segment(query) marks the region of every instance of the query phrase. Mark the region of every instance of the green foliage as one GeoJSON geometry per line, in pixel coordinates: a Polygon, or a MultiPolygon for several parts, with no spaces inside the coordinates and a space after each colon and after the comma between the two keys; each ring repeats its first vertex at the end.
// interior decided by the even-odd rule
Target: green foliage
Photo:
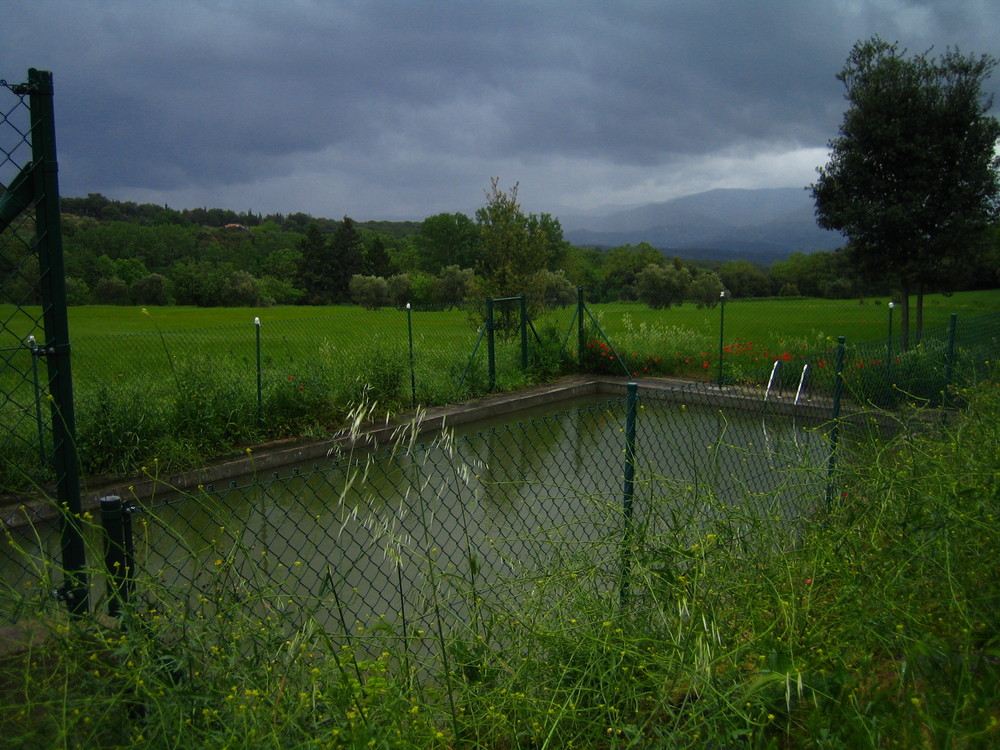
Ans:
{"type": "MultiPolygon", "coordinates": [[[[319,436],[337,428],[349,406],[359,400],[369,382],[378,389],[380,406],[390,412],[412,405],[406,312],[389,308],[372,315],[351,307],[326,307],[318,318],[314,308],[157,308],[151,317],[132,307],[75,307],[70,309],[79,444],[85,473],[125,473],[158,458],[171,468],[188,467],[256,440],[274,437],[319,436]],[[258,421],[254,316],[261,316],[263,409],[258,421]],[[189,364],[194,385],[180,403],[181,377],[189,364]]],[[[722,372],[724,382],[764,387],[775,360],[783,361],[778,383],[785,393],[793,392],[805,363],[811,367],[809,383],[816,393],[832,393],[835,339],[829,333],[847,334],[846,398],[883,407],[941,402],[945,374],[943,359],[947,330],[928,331],[923,345],[908,352],[886,351],[886,306],[805,298],[726,303],[722,372]]],[[[719,310],[700,310],[688,303],[661,312],[636,304],[587,304],[604,334],[589,324],[583,357],[585,371],[620,376],[682,376],[704,381],[719,378],[719,310]],[[614,345],[623,361],[613,360],[609,345],[614,345]]],[[[469,364],[480,328],[468,326],[467,309],[413,306],[415,403],[428,405],[466,399],[489,392],[485,340],[469,364]]],[[[952,382],[965,383],[981,376],[995,358],[995,317],[981,315],[1000,306],[996,293],[959,293],[950,297],[928,297],[928,321],[942,327],[952,310],[961,312],[952,382]]],[[[563,372],[562,345],[576,362],[574,306],[533,321],[542,341],[529,329],[529,373],[521,373],[520,336],[497,343],[498,387],[513,388],[563,372]]],[[[12,463],[4,487],[17,487],[39,459],[29,370],[7,369],[8,392],[23,394],[26,400],[4,414],[12,436],[5,453],[12,463]]],[[[10,336],[23,343],[28,332],[15,329],[19,318],[12,318],[10,336]]]]}
{"type": "Polygon", "coordinates": [[[158,445],[163,436],[169,434],[169,420],[166,409],[155,397],[151,397],[148,386],[131,381],[122,382],[117,379],[113,384],[104,384],[92,389],[78,387],[76,402],[77,449],[83,474],[93,476],[109,473],[120,473],[132,470],[151,455],[151,446],[158,445]]]}
{"type": "Polygon", "coordinates": [[[761,268],[746,260],[738,260],[725,262],[720,268],[718,274],[723,286],[734,298],[757,297],[763,297],[771,295],[771,287],[770,280],[761,268]]]}
{"type": "Polygon", "coordinates": [[[527,286],[532,275],[547,268],[557,259],[563,248],[562,230],[559,222],[548,215],[524,215],[517,199],[518,184],[507,191],[501,190],[498,178],[492,178],[490,189],[486,192],[487,204],[476,211],[476,223],[480,231],[482,244],[479,270],[485,282],[485,291],[492,297],[505,297],[520,294],[527,286]]]}
{"type": "MultiPolygon", "coordinates": [[[[360,503],[338,484],[322,483],[322,499],[292,521],[294,540],[261,532],[261,508],[292,515],[295,499],[269,480],[260,484],[270,501],[230,502],[203,492],[135,515],[142,565],[120,624],[92,614],[70,621],[50,593],[59,573],[28,535],[6,534],[8,554],[29,566],[27,585],[0,587],[4,611],[28,614],[45,635],[0,658],[0,732],[16,746],[409,747],[987,747],[997,744],[1000,691],[997,547],[1000,543],[995,468],[1000,460],[1000,390],[993,379],[961,394],[968,407],[945,423],[919,414],[887,430],[853,433],[836,479],[837,492],[790,523],[774,494],[721,490],[710,475],[693,484],[640,474],[634,529],[623,545],[620,491],[583,493],[575,479],[552,488],[526,482],[516,468],[488,487],[534,503],[572,494],[595,535],[575,539],[577,518],[553,518],[493,544],[516,543],[521,554],[499,561],[505,575],[490,577],[481,562],[486,548],[443,560],[441,546],[398,534],[390,522],[414,514],[434,525],[441,509],[435,495],[412,491],[411,436],[403,435],[395,448],[407,468],[395,477],[407,501],[388,509],[373,490],[372,461],[356,461],[360,503]],[[343,592],[357,593],[336,551],[355,517],[373,541],[363,552],[406,582],[400,615],[346,620],[343,592]],[[311,560],[293,545],[324,532],[311,560]],[[153,557],[153,550],[169,550],[169,561],[153,557]]],[[[809,468],[771,469],[781,491],[803,492],[809,468]]],[[[91,560],[103,560],[100,528],[84,517],[91,560]]],[[[469,540],[460,524],[449,540],[460,550],[469,540]]],[[[450,461],[462,461],[447,437],[440,443],[450,461]]],[[[501,511],[514,518],[530,509],[519,503],[501,511]]],[[[105,577],[98,564],[90,571],[95,581],[105,577]]],[[[606,406],[596,414],[615,423],[606,406]]]]}
{"type": "Polygon", "coordinates": [[[403,403],[403,384],[408,372],[408,367],[401,352],[392,350],[376,340],[371,342],[372,346],[359,363],[357,379],[357,389],[351,405],[367,402],[372,402],[384,410],[397,411],[403,403]]]}
{"type": "Polygon", "coordinates": [[[537,331],[538,339],[532,342],[532,346],[529,350],[529,366],[534,377],[541,380],[549,380],[572,370],[574,364],[562,346],[562,332],[552,323],[540,326],[537,331]]]}
{"type": "Polygon", "coordinates": [[[635,299],[635,284],[638,274],[650,265],[666,265],[666,260],[662,253],[647,243],[643,242],[636,246],[627,245],[612,248],[602,260],[600,279],[597,289],[590,290],[593,300],[601,302],[615,300],[628,300],[635,299]]]}
{"type": "Polygon", "coordinates": [[[260,305],[266,307],[277,305],[288,305],[298,303],[304,296],[304,292],[294,286],[290,281],[270,276],[264,276],[259,281],[260,305]]]}
{"type": "Polygon", "coordinates": [[[102,278],[94,288],[93,296],[97,304],[108,305],[122,305],[128,303],[128,287],[122,279],[115,277],[109,278],[102,278]]]}
{"type": "Polygon", "coordinates": [[[145,305],[156,305],[160,306],[169,304],[172,298],[172,285],[169,279],[159,273],[151,273],[133,282],[129,290],[131,299],[134,304],[145,305]]]}
{"type": "Polygon", "coordinates": [[[300,265],[300,283],[305,293],[305,301],[310,304],[327,304],[334,299],[337,289],[333,273],[336,260],[326,238],[316,223],[310,223],[305,229],[305,235],[300,242],[298,250],[302,258],[300,265]]]}
{"type": "Polygon", "coordinates": [[[291,373],[283,375],[277,371],[267,378],[263,393],[263,406],[264,428],[269,435],[277,436],[290,435],[323,435],[331,425],[339,424],[348,409],[340,397],[344,386],[342,377],[338,377],[338,368],[333,365],[328,348],[323,349],[325,356],[293,369],[291,373]]]}
{"type": "Polygon", "coordinates": [[[253,307],[259,305],[261,297],[259,284],[258,280],[246,271],[235,271],[225,279],[220,291],[219,300],[220,304],[227,307],[253,307]]]}
{"type": "Polygon", "coordinates": [[[435,303],[451,307],[460,304],[466,300],[473,282],[474,274],[471,268],[461,268],[456,265],[449,265],[441,269],[440,274],[434,284],[434,299],[435,303]]]}
{"type": "Polygon", "coordinates": [[[850,350],[849,355],[845,361],[845,386],[854,400],[883,408],[894,408],[901,404],[930,405],[941,406],[948,388],[945,340],[930,340],[904,352],[897,352],[890,358],[885,348],[871,345],[850,350]]]}
{"type": "Polygon", "coordinates": [[[687,299],[695,303],[698,309],[707,308],[712,308],[719,304],[721,293],[725,288],[719,276],[712,272],[703,271],[696,274],[689,285],[687,291],[687,299]]]}
{"type": "Polygon", "coordinates": [[[635,287],[638,300],[647,304],[653,309],[665,309],[684,300],[692,280],[690,270],[682,266],[649,264],[636,276],[635,287]]]}
{"type": "Polygon", "coordinates": [[[383,241],[380,236],[376,236],[364,247],[363,254],[362,270],[364,274],[384,278],[390,276],[393,266],[389,254],[383,241]]]}
{"type": "Polygon", "coordinates": [[[902,295],[903,348],[908,347],[909,295],[912,290],[921,293],[925,284],[945,285],[980,252],[988,224],[995,219],[1000,183],[995,145],[1000,135],[1000,122],[988,114],[993,100],[983,89],[997,62],[989,56],[964,56],[956,48],[934,59],[924,54],[912,56],[877,37],[855,43],[838,78],[843,82],[849,104],[838,137],[831,141],[831,158],[812,187],[820,226],[841,231],[849,239],[853,259],[865,278],[895,280],[902,295]]]}
{"type": "Polygon", "coordinates": [[[480,264],[482,249],[482,237],[475,223],[466,215],[459,213],[452,214],[442,213],[427,218],[422,222],[420,231],[414,238],[414,243],[419,259],[419,269],[436,276],[449,266],[464,268],[472,268],[480,264]]]}
{"type": "Polygon", "coordinates": [[[368,310],[375,310],[386,305],[390,301],[387,280],[376,276],[354,275],[350,281],[349,289],[352,302],[361,306],[368,310]]]}
{"type": "MultiPolygon", "coordinates": [[[[349,279],[341,278],[330,244],[346,223],[301,214],[262,216],[216,209],[174,210],[157,205],[115,202],[96,194],[82,199],[64,199],[63,228],[66,270],[72,304],[223,305],[223,289],[238,290],[233,297],[264,306],[349,299],[349,279]]],[[[360,267],[354,250],[346,254],[351,273],[388,278],[394,274],[411,275],[414,296],[398,304],[452,304],[457,301],[452,266],[480,273],[475,294],[497,296],[486,279],[482,226],[463,214],[438,214],[420,222],[348,222],[361,251],[360,267]]],[[[518,234],[532,249],[522,260],[533,270],[513,294],[550,285],[552,274],[563,274],[571,286],[584,285],[593,302],[628,301],[637,299],[636,277],[649,265],[669,265],[662,252],[647,243],[605,249],[569,247],[555,216],[524,214],[519,207],[512,215],[518,234]]],[[[742,296],[767,296],[793,283],[804,296],[839,298],[890,294],[899,285],[886,279],[857,281],[846,251],[793,254],[769,269],[755,268],[749,276],[727,265],[727,283],[742,296]]],[[[981,252],[967,253],[960,264],[950,262],[925,281],[929,286],[945,280],[948,290],[989,286],[996,282],[996,241],[981,252]]],[[[674,268],[686,268],[693,276],[688,298],[708,307],[717,302],[711,291],[721,264],[698,267],[674,258],[674,268]]],[[[8,258],[1,261],[26,264],[8,286],[14,298],[33,294],[34,259],[8,258]]],[[[6,246],[6,255],[16,252],[16,243],[6,246]]]]}
{"type": "Polygon", "coordinates": [[[388,302],[395,307],[402,310],[408,302],[412,304],[412,290],[413,284],[411,275],[404,273],[395,275],[387,279],[387,284],[386,291],[388,302]]]}
{"type": "Polygon", "coordinates": [[[553,272],[543,269],[531,275],[527,280],[523,292],[527,299],[529,314],[539,315],[544,311],[557,307],[565,307],[576,302],[577,296],[576,289],[561,270],[553,272]]]}
{"type": "Polygon", "coordinates": [[[355,275],[361,273],[364,266],[364,250],[360,236],[352,219],[345,216],[329,240],[329,261],[332,265],[326,269],[331,283],[329,298],[322,300],[325,305],[331,302],[344,302],[348,300],[350,279],[355,275]]]}

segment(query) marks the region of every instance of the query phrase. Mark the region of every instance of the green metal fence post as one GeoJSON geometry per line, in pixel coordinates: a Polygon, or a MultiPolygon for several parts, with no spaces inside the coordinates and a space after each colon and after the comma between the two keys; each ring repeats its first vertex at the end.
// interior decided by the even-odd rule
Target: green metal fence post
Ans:
{"type": "Polygon", "coordinates": [[[29,335],[28,342],[31,358],[31,365],[35,404],[35,415],[38,437],[39,459],[40,466],[44,466],[46,462],[44,427],[41,402],[42,398],[42,391],[39,382],[37,358],[44,355],[40,347],[38,347],[34,335],[29,335]]]}
{"type": "Polygon", "coordinates": [[[489,391],[492,393],[495,389],[496,370],[495,353],[494,309],[494,302],[492,298],[488,298],[486,302],[487,306],[486,319],[486,323],[488,358],[488,375],[489,391]]]}
{"type": "Polygon", "coordinates": [[[411,407],[415,409],[416,403],[415,372],[414,365],[414,354],[413,331],[412,323],[411,304],[408,302],[406,306],[408,333],[409,349],[409,357],[411,380],[411,407]]]}
{"type": "Polygon", "coordinates": [[[894,301],[888,302],[888,323],[886,367],[887,373],[887,386],[891,391],[893,384],[892,380],[893,372],[892,350],[893,338],[893,321],[894,301]]]}
{"type": "Polygon", "coordinates": [[[946,351],[944,389],[942,395],[942,409],[946,408],[948,403],[948,394],[952,384],[955,359],[955,342],[957,322],[957,313],[950,314],[949,325],[948,342],[946,351]]]}
{"type": "Polygon", "coordinates": [[[728,294],[726,290],[720,291],[720,325],[719,348],[718,381],[718,386],[723,386],[723,365],[724,343],[724,316],[725,304],[728,294]]]}
{"type": "Polygon", "coordinates": [[[833,479],[836,463],[836,457],[839,440],[839,424],[843,383],[843,369],[845,354],[845,347],[846,337],[839,335],[836,356],[836,368],[832,412],[831,445],[828,463],[828,473],[826,491],[826,506],[828,511],[831,506],[833,490],[833,479]]]}
{"type": "Polygon", "coordinates": [[[131,530],[131,508],[124,505],[119,496],[109,496],[100,499],[100,517],[105,534],[104,539],[104,558],[109,584],[108,614],[113,617],[118,617],[122,612],[123,605],[127,605],[131,594],[134,550],[131,530]]]}
{"type": "Polygon", "coordinates": [[[631,381],[627,386],[626,411],[624,478],[623,495],[622,567],[620,589],[620,606],[624,611],[628,599],[633,549],[634,481],[635,467],[637,396],[637,384],[631,381]]]}
{"type": "Polygon", "coordinates": [[[520,309],[520,324],[521,346],[521,364],[522,372],[527,372],[528,366],[528,348],[527,325],[527,311],[526,296],[521,295],[519,299],[520,309]]]}
{"type": "Polygon", "coordinates": [[[72,614],[81,616],[89,609],[84,540],[81,527],[81,502],[76,440],[74,403],[70,359],[70,343],[67,313],[53,101],[54,90],[51,72],[29,69],[27,86],[30,97],[30,127],[36,202],[35,215],[39,254],[39,286],[41,294],[46,342],[43,348],[47,363],[52,412],[52,441],[57,501],[64,511],[61,534],[61,552],[65,581],[56,595],[66,602],[72,614]]]}
{"type": "Polygon", "coordinates": [[[256,363],[257,385],[257,419],[258,427],[263,427],[263,402],[262,379],[261,335],[261,322],[259,317],[255,317],[254,322],[256,333],[256,363]]]}
{"type": "Polygon", "coordinates": [[[578,330],[578,365],[582,371],[584,364],[585,348],[586,344],[585,337],[584,312],[584,288],[581,284],[577,289],[577,308],[578,330]]]}

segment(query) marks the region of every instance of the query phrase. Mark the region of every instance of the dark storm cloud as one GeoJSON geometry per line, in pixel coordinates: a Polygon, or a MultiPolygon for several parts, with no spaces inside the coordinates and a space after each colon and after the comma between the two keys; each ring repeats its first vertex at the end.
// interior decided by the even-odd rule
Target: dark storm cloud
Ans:
{"type": "Polygon", "coordinates": [[[500,174],[552,205],[663,197],[724,182],[727,168],[732,184],[781,183],[780,159],[788,159],[787,184],[803,184],[804,151],[822,149],[837,129],[844,103],[836,76],[853,41],[877,33],[916,52],[958,44],[965,52],[998,53],[991,34],[1000,18],[996,2],[876,0],[772,0],[756,3],[721,0],[474,2],[221,2],[168,0],[158,3],[99,1],[15,0],[4,5],[0,74],[11,81],[30,66],[54,70],[63,192],[72,196],[97,190],[123,199],[210,203],[361,216],[419,215],[477,205],[490,175],[500,174]]]}

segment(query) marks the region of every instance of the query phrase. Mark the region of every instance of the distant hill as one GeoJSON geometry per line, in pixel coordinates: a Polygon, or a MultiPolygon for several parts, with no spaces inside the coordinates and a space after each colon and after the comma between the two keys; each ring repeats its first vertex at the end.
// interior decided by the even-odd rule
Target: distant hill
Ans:
{"type": "Polygon", "coordinates": [[[820,229],[815,223],[813,203],[808,191],[799,188],[754,189],[718,189],[663,202],[595,215],[562,215],[560,219],[566,239],[576,245],[613,246],[646,242],[667,252],[688,255],[695,249],[698,257],[712,256],[718,259],[741,257],[765,262],[786,256],[795,251],[807,252],[836,249],[844,244],[843,237],[837,233],[820,229]]]}

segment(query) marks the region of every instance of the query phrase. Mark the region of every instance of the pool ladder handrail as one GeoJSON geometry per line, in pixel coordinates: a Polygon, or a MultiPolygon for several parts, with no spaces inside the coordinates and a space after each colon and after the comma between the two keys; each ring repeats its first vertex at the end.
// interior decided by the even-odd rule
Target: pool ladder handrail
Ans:
{"type": "MultiPolygon", "coordinates": [[[[810,364],[804,363],[794,401],[794,406],[798,406],[805,386],[807,382],[808,374],[810,370],[810,364]]],[[[811,397],[807,396],[806,400],[811,400],[811,397]]]]}
{"type": "MultiPolygon", "coordinates": [[[[772,369],[766,389],[764,399],[764,403],[767,402],[777,377],[777,375],[781,368],[782,362],[781,360],[775,360],[772,369]]],[[[776,394],[776,398],[780,398],[780,395],[776,394]]]]}
{"type": "MultiPolygon", "coordinates": [[[[798,407],[805,387],[810,367],[808,363],[804,363],[797,388],[793,405],[798,407]]],[[[767,402],[781,368],[782,364],[782,360],[775,360],[764,396],[764,402],[767,402]]],[[[775,398],[781,398],[780,393],[776,393],[775,398]]],[[[806,399],[810,401],[808,394],[806,399]]]]}

